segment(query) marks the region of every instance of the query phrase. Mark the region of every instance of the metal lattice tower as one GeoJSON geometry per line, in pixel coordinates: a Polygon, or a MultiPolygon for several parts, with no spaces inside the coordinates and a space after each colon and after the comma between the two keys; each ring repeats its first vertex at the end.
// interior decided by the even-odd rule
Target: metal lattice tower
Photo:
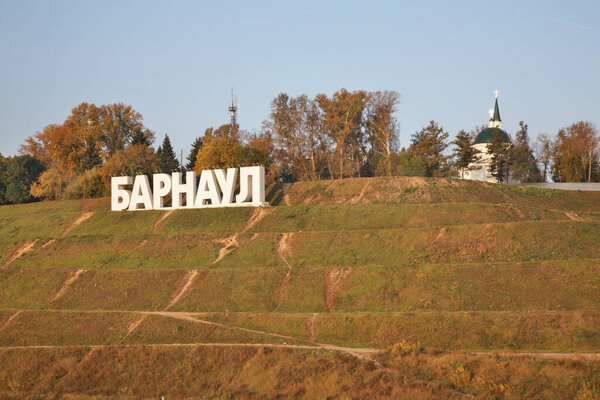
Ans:
{"type": "Polygon", "coordinates": [[[231,103],[229,106],[228,111],[229,109],[230,122],[232,126],[233,127],[237,125],[237,112],[238,108],[236,104],[234,95],[233,91],[233,87],[231,90],[231,103]]]}

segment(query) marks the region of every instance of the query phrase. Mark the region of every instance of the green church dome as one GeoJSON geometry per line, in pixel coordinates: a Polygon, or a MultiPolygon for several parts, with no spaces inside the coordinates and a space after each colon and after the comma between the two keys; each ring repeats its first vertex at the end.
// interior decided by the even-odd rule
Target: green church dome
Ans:
{"type": "Polygon", "coordinates": [[[498,131],[502,136],[505,143],[510,143],[510,139],[509,134],[502,130],[503,129],[489,127],[484,129],[477,135],[475,140],[475,144],[489,143],[493,142],[494,131],[498,131]]]}

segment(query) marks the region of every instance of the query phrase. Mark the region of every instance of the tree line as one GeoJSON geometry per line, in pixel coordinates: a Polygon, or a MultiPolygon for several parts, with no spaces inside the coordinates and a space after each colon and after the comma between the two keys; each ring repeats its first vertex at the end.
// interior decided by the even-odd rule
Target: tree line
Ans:
{"type": "MultiPolygon", "coordinates": [[[[271,101],[269,115],[258,132],[243,131],[238,125],[224,124],[216,128],[209,127],[192,142],[181,164],[166,133],[158,148],[154,149],[155,133],[143,125],[143,116],[131,106],[120,103],[98,106],[84,102],[74,108],[63,124],[51,124],[25,140],[18,156],[0,158],[0,204],[17,203],[46,199],[99,197],[109,195],[111,176],[148,174],[254,165],[264,165],[267,170],[267,179],[272,182],[283,182],[369,176],[399,176],[460,177],[480,155],[473,147],[476,135],[483,127],[459,131],[451,142],[449,132],[434,120],[412,135],[408,146],[400,148],[399,138],[400,126],[396,115],[401,96],[395,91],[349,91],[343,88],[332,95],[320,94],[313,97],[302,95],[294,97],[282,92],[271,101]]],[[[519,129],[507,144],[497,131],[487,149],[491,156],[491,173],[502,183],[508,178],[523,182],[545,181],[550,178],[557,182],[596,182],[600,180],[599,147],[598,131],[591,123],[582,121],[559,130],[555,137],[540,133],[534,143],[530,143],[527,123],[521,121],[519,129]]]]}

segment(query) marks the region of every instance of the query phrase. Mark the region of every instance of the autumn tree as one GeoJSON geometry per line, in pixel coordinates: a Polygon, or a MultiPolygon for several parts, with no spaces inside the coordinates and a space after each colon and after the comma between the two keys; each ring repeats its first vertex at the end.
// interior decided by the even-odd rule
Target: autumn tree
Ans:
{"type": "Polygon", "coordinates": [[[489,169],[491,174],[499,183],[502,183],[507,180],[508,182],[511,164],[511,158],[510,143],[506,143],[505,138],[497,127],[493,132],[492,141],[487,146],[487,151],[491,156],[490,165],[489,169]]]}
{"type": "Polygon", "coordinates": [[[166,134],[161,145],[157,150],[157,152],[159,163],[159,172],[171,174],[170,173],[178,171],[180,166],[173,148],[170,141],[168,134],[166,134]]]}
{"type": "MultiPolygon", "coordinates": [[[[368,98],[367,91],[358,91],[350,92],[345,89],[341,89],[330,98],[323,94],[316,95],[316,101],[324,113],[323,128],[326,133],[335,143],[333,159],[337,166],[338,177],[342,178],[346,175],[352,176],[359,175],[365,160],[366,141],[363,129],[364,125],[364,113],[368,98]]],[[[332,165],[330,170],[334,170],[332,165]]]]}
{"type": "Polygon", "coordinates": [[[102,140],[106,151],[107,157],[114,155],[117,151],[124,150],[127,145],[134,143],[151,145],[154,137],[153,132],[144,127],[142,115],[133,109],[131,105],[125,105],[122,103],[116,103],[102,106],[100,112],[101,116],[100,125],[102,132],[102,140]]]}
{"type": "Polygon", "coordinates": [[[535,156],[538,162],[543,166],[542,173],[542,182],[547,182],[547,175],[549,170],[552,157],[552,150],[554,145],[550,137],[546,134],[539,134],[537,138],[535,143],[534,150],[535,156]]]}
{"type": "Polygon", "coordinates": [[[426,164],[425,176],[443,176],[447,171],[447,162],[450,157],[444,153],[448,145],[447,141],[449,134],[441,128],[435,121],[431,120],[428,126],[424,127],[419,131],[412,135],[411,144],[408,151],[413,157],[419,158],[423,158],[426,164]]]}
{"type": "Polygon", "coordinates": [[[520,129],[515,133],[515,140],[513,145],[510,149],[510,153],[512,177],[514,180],[525,183],[538,182],[542,179],[537,163],[532,150],[529,144],[528,125],[523,122],[525,121],[520,121],[519,124],[520,129]]]}
{"type": "Polygon", "coordinates": [[[263,123],[263,128],[272,137],[275,157],[280,169],[287,169],[292,179],[307,180],[314,180],[323,177],[325,160],[328,150],[322,128],[323,124],[322,114],[316,102],[303,95],[291,99],[287,94],[281,93],[271,102],[271,111],[269,119],[263,123]]]}
{"type": "Polygon", "coordinates": [[[553,152],[553,161],[552,170],[554,182],[590,182],[599,180],[598,149],[599,138],[597,129],[589,122],[580,121],[566,128],[560,129],[557,135],[553,152]]]}
{"type": "Polygon", "coordinates": [[[367,105],[366,127],[370,138],[370,148],[371,158],[381,158],[385,165],[386,176],[392,176],[392,169],[393,155],[397,150],[398,143],[399,125],[395,115],[400,97],[399,93],[394,91],[379,91],[369,94],[367,105]]]}
{"type": "Polygon", "coordinates": [[[125,150],[118,152],[105,163],[101,169],[101,173],[108,188],[110,184],[110,177],[115,176],[124,176],[151,175],[155,173],[161,172],[159,154],[154,152],[152,148],[142,144],[129,145],[125,150]]]}
{"type": "Polygon", "coordinates": [[[464,171],[469,168],[469,165],[477,160],[479,151],[473,147],[474,141],[473,135],[461,129],[456,136],[455,140],[452,142],[455,146],[453,154],[455,159],[456,168],[461,172],[461,178],[464,178],[464,171]]]}
{"type": "Polygon", "coordinates": [[[241,144],[237,141],[229,137],[210,137],[205,139],[205,145],[198,151],[194,169],[199,174],[202,170],[209,169],[222,169],[243,166],[244,158],[244,150],[241,144]]]}

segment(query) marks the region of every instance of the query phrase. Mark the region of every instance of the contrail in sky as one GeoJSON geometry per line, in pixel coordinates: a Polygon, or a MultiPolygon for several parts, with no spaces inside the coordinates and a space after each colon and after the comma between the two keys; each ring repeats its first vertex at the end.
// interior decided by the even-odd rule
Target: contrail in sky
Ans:
{"type": "Polygon", "coordinates": [[[581,29],[590,31],[598,33],[600,33],[600,29],[595,28],[582,25],[554,18],[547,16],[540,16],[540,18],[541,18],[558,23],[575,27],[581,29]]]}

